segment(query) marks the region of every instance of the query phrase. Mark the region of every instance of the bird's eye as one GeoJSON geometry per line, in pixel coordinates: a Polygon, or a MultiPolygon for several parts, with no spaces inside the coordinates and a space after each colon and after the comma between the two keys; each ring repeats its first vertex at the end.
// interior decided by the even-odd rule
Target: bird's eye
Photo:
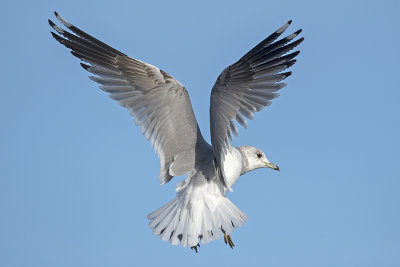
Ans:
{"type": "Polygon", "coordinates": [[[262,154],[260,153],[258,153],[256,154],[258,158],[261,158],[262,156],[262,154]]]}

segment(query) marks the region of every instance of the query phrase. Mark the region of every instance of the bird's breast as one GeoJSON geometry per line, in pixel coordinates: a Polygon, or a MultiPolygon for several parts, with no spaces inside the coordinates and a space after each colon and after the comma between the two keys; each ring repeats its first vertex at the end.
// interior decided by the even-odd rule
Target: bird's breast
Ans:
{"type": "Polygon", "coordinates": [[[243,161],[242,160],[242,155],[239,150],[233,147],[232,147],[226,155],[223,162],[223,168],[225,181],[228,185],[229,188],[232,187],[237,180],[241,173],[243,161]]]}

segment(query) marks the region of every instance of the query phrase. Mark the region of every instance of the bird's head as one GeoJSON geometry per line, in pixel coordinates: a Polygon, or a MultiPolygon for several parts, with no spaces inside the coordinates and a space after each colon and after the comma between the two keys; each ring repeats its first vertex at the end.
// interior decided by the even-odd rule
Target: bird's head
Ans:
{"type": "Polygon", "coordinates": [[[242,174],[255,169],[262,168],[270,168],[278,171],[280,170],[278,166],[270,162],[265,155],[261,150],[255,147],[249,146],[240,146],[242,147],[238,147],[239,151],[242,153],[243,161],[243,167],[242,174]]]}

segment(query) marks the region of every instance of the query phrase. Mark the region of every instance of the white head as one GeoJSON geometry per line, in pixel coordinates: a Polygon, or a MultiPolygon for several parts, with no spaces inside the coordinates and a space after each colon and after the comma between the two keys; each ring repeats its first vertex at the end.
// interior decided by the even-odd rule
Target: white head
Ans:
{"type": "Polygon", "coordinates": [[[243,174],[249,171],[260,168],[270,168],[279,171],[279,167],[269,161],[265,155],[260,149],[250,146],[241,146],[236,148],[241,152],[243,159],[243,165],[241,174],[243,174]]]}

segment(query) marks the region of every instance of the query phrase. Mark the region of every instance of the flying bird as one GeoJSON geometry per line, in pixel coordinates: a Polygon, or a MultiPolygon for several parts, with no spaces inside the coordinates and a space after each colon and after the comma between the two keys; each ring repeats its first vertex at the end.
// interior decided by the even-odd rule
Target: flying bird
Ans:
{"type": "Polygon", "coordinates": [[[55,12],[55,16],[65,28],[58,26],[49,19],[48,23],[55,30],[50,33],[60,43],[71,50],[71,54],[83,61],[80,66],[94,75],[88,77],[100,85],[100,89],[106,92],[123,107],[127,108],[158,155],[161,165],[158,178],[161,185],[169,182],[173,177],[187,174],[186,179],[177,185],[177,196],[171,201],[148,215],[149,225],[155,235],[159,235],[161,239],[175,245],[190,247],[196,251],[200,245],[222,238],[232,249],[234,245],[231,235],[235,228],[242,226],[248,218],[240,209],[227,198],[226,192],[231,190],[239,176],[258,168],[269,168],[280,171],[278,166],[270,162],[263,151],[255,147],[249,146],[232,147],[232,136],[238,134],[236,122],[245,128],[247,127],[246,119],[253,119],[254,113],[260,111],[279,95],[277,91],[283,88],[287,84],[280,82],[290,76],[292,72],[282,72],[296,63],[295,57],[301,52],[289,52],[301,43],[305,38],[294,39],[301,33],[301,29],[277,41],[276,41],[292,22],[289,21],[257,45],[235,63],[224,69],[217,79],[211,91],[210,106],[210,118],[211,146],[203,137],[196,120],[186,88],[172,76],[152,65],[130,57],[102,42],[71,24],[55,12]]]}

